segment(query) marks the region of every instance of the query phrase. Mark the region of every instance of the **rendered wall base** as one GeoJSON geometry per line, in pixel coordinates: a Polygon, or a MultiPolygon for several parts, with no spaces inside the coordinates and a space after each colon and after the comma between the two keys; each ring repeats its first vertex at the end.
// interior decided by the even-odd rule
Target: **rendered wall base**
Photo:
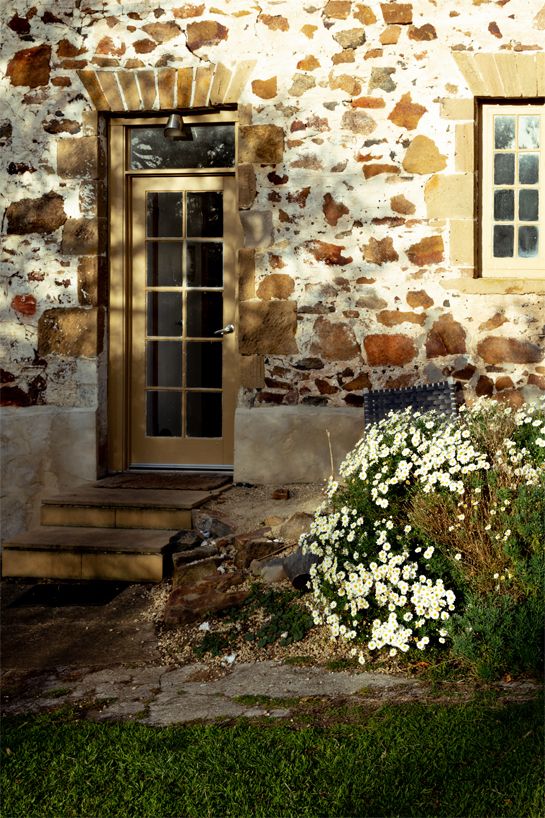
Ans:
{"type": "Polygon", "coordinates": [[[235,420],[235,456],[234,481],[258,484],[321,482],[331,475],[331,464],[327,430],[330,434],[335,474],[347,453],[361,437],[363,432],[363,410],[351,408],[295,406],[251,409],[245,408],[237,409],[235,420]]]}
{"type": "Polygon", "coordinates": [[[17,408],[7,407],[2,409],[1,428],[1,469],[2,539],[7,539],[28,528],[39,524],[40,501],[43,496],[64,491],[83,483],[96,480],[97,472],[96,443],[96,410],[47,406],[17,408]]]}

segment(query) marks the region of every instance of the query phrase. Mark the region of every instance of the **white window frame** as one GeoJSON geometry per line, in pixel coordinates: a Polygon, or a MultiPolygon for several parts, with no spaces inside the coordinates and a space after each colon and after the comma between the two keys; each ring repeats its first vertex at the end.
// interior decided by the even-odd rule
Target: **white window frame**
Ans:
{"type": "Polygon", "coordinates": [[[509,101],[503,102],[483,102],[481,109],[481,214],[480,227],[481,273],[482,277],[509,278],[545,278],[545,107],[543,103],[513,104],[509,101]],[[538,255],[529,258],[517,257],[518,235],[518,206],[516,193],[518,189],[518,156],[521,152],[516,146],[514,150],[505,151],[515,153],[515,183],[514,187],[515,193],[515,219],[513,223],[515,236],[514,257],[493,257],[494,206],[494,182],[494,116],[540,116],[539,163],[538,184],[525,186],[539,190],[538,222],[521,222],[520,226],[537,224],[538,230],[538,255]]]}

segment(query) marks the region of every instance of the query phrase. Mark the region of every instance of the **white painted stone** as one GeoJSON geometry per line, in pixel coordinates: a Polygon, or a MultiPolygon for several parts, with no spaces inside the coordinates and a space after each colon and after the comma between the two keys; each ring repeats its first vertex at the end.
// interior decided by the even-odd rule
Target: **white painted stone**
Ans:
{"type": "Polygon", "coordinates": [[[2,540],[13,536],[25,529],[38,524],[40,503],[43,496],[56,493],[96,479],[96,428],[95,411],[86,409],[45,406],[3,408],[0,437],[2,451],[1,470],[2,540]]]}
{"type": "Polygon", "coordinates": [[[254,409],[238,408],[235,419],[235,462],[234,481],[258,484],[307,483],[327,480],[331,474],[331,462],[327,431],[330,435],[334,470],[337,475],[339,466],[347,453],[361,437],[363,432],[363,410],[354,408],[297,406],[277,406],[254,409]]]}

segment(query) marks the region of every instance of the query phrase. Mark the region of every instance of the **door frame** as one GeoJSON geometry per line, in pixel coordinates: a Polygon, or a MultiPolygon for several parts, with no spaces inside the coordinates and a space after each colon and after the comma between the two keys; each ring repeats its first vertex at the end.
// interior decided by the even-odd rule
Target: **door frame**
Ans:
{"type": "MultiPolygon", "coordinates": [[[[109,188],[108,253],[109,264],[107,409],[108,425],[107,467],[109,472],[125,471],[129,468],[130,410],[129,356],[131,348],[130,304],[131,300],[129,249],[131,216],[129,191],[131,178],[150,176],[157,177],[236,176],[238,148],[237,110],[205,111],[201,112],[177,110],[160,114],[110,117],[108,132],[108,184],[109,188]],[[169,113],[180,113],[187,124],[206,123],[233,123],[235,127],[235,164],[233,168],[193,169],[158,169],[131,171],[128,167],[128,130],[130,126],[147,125],[164,125],[169,113]]],[[[170,470],[189,468],[204,470],[232,469],[232,466],[188,464],[164,467],[170,470]]],[[[242,245],[242,228],[237,211],[236,223],[239,229],[235,250],[242,245]]],[[[235,275],[235,309],[238,310],[238,276],[235,275]]],[[[151,467],[158,470],[160,466],[151,467]]]]}

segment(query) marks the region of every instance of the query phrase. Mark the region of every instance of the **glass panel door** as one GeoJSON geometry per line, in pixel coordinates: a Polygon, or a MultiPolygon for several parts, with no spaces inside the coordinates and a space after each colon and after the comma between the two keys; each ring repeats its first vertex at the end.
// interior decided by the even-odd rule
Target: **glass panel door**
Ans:
{"type": "Polygon", "coordinates": [[[232,432],[236,387],[236,334],[221,335],[221,330],[227,323],[234,323],[234,255],[231,207],[234,203],[234,180],[222,177],[149,178],[132,179],[132,338],[130,386],[131,428],[131,465],[223,464],[232,462],[232,432]]]}

